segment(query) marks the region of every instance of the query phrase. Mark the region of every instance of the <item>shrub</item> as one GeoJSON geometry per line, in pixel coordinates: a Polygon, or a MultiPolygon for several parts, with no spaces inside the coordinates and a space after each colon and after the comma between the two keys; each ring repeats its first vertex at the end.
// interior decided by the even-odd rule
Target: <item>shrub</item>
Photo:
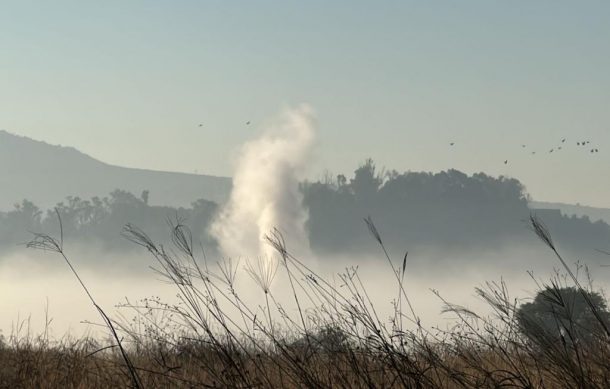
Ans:
{"type": "Polygon", "coordinates": [[[586,296],[600,314],[605,323],[610,324],[610,314],[604,297],[599,293],[592,291],[581,291],[574,287],[563,287],[553,283],[537,293],[533,301],[522,305],[518,311],[517,316],[521,329],[525,335],[533,341],[540,342],[544,339],[555,340],[561,340],[568,343],[583,341],[590,342],[597,338],[603,336],[603,328],[596,318],[586,300],[586,296]]]}

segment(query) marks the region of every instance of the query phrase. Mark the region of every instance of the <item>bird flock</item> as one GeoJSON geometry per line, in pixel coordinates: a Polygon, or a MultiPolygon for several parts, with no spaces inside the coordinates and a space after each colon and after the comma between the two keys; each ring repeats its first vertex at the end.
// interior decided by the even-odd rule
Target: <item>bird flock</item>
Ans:
{"type": "MultiPolygon", "coordinates": [[[[594,154],[599,152],[599,148],[591,146],[590,140],[581,140],[575,142],[576,146],[586,152],[590,154],[594,154]]],[[[564,149],[564,146],[567,146],[567,138],[562,138],[558,145],[551,148],[548,152],[549,153],[559,152],[564,149]]],[[[454,141],[449,142],[449,146],[454,147],[457,143],[454,141]]],[[[503,163],[506,165],[509,163],[509,159],[504,159],[503,163]]],[[[528,147],[526,144],[521,144],[521,148],[524,149],[528,147]]],[[[532,155],[536,155],[537,152],[534,150],[529,153],[532,155]]],[[[203,123],[199,123],[197,127],[204,127],[203,123]]],[[[250,121],[246,121],[245,124],[250,126],[251,122],[250,121]]]]}
{"type": "MultiPolygon", "coordinates": [[[[580,140],[575,142],[576,147],[585,152],[589,154],[595,154],[599,152],[598,146],[592,146],[590,140],[580,140]]],[[[569,143],[567,143],[567,138],[562,138],[560,142],[555,146],[549,149],[547,153],[556,153],[561,151],[568,147],[569,143]]],[[[453,147],[457,144],[455,141],[450,141],[449,146],[453,147]]],[[[502,164],[506,165],[509,163],[509,159],[504,159],[502,164]]],[[[521,144],[521,148],[524,149],[528,147],[526,144],[521,144]]],[[[534,149],[529,154],[534,155],[537,153],[534,149]]]]}

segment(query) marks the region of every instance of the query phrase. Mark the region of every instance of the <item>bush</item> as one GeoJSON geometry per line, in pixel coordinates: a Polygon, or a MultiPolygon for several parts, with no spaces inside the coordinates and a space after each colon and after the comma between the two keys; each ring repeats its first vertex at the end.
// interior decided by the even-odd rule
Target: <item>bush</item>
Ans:
{"type": "Polygon", "coordinates": [[[517,316],[521,329],[526,336],[532,340],[539,343],[546,340],[553,341],[560,340],[567,343],[576,343],[582,341],[590,342],[597,338],[603,336],[603,327],[597,319],[588,303],[587,299],[600,314],[605,323],[610,324],[610,314],[608,310],[607,303],[602,295],[593,291],[580,290],[575,287],[563,287],[553,283],[537,293],[533,301],[522,305],[519,309],[517,316]]]}

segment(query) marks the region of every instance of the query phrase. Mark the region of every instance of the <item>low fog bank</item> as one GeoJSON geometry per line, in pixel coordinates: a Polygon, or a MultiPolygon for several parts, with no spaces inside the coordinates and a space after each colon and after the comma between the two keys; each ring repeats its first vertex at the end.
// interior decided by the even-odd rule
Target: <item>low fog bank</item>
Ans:
{"type": "MultiPolygon", "coordinates": [[[[96,326],[83,324],[83,320],[101,324],[101,319],[82,288],[63,259],[56,253],[30,252],[4,256],[0,262],[0,295],[4,296],[0,303],[0,309],[3,313],[0,323],[0,329],[5,337],[17,333],[22,336],[26,334],[29,326],[32,335],[41,334],[45,330],[46,310],[51,321],[49,326],[51,336],[56,338],[66,335],[77,337],[90,333],[95,336],[103,334],[96,326]]],[[[142,258],[133,258],[129,261],[124,261],[120,258],[97,257],[101,264],[97,265],[95,260],[83,263],[83,256],[69,254],[68,248],[68,255],[83,281],[97,301],[113,318],[117,318],[114,306],[126,297],[135,298],[156,295],[173,296],[171,288],[156,279],[142,258]],[[137,261],[141,266],[133,266],[137,261]]]]}
{"type": "MultiPolygon", "coordinates": [[[[474,287],[485,285],[486,281],[496,282],[505,281],[513,298],[531,298],[538,288],[527,271],[532,271],[535,279],[544,282],[554,275],[560,264],[549,249],[539,242],[528,246],[455,253],[432,249],[409,252],[405,277],[405,287],[416,311],[426,326],[449,326],[453,321],[452,315],[440,314],[443,304],[430,290],[435,290],[452,303],[462,305],[481,313],[487,313],[489,308],[475,296],[474,287]]],[[[5,337],[15,332],[19,321],[29,319],[21,330],[22,336],[28,325],[33,334],[41,333],[45,326],[45,311],[48,301],[51,335],[57,338],[67,333],[77,337],[89,333],[95,336],[105,334],[105,330],[84,322],[101,323],[99,316],[62,258],[58,254],[24,250],[0,258],[0,309],[3,313],[0,326],[5,337]]],[[[143,248],[129,256],[96,252],[90,248],[67,246],[66,252],[86,285],[98,302],[112,318],[127,321],[134,315],[129,309],[115,307],[127,299],[132,302],[155,296],[168,303],[177,303],[177,289],[163,280],[150,267],[158,264],[143,248]]],[[[379,247],[378,254],[370,256],[340,255],[332,257],[303,257],[299,258],[320,277],[343,291],[339,274],[351,268],[356,268],[381,318],[389,318],[392,312],[392,300],[397,298],[398,287],[389,264],[379,247]]],[[[607,263],[610,258],[601,254],[581,253],[577,255],[566,254],[564,259],[576,269],[575,262],[589,266],[595,288],[607,288],[610,283],[610,269],[600,267],[600,263],[607,263]]],[[[258,309],[265,304],[264,294],[244,269],[246,264],[255,259],[241,259],[237,273],[236,290],[253,309],[258,309]]],[[[280,266],[270,291],[289,314],[296,314],[296,309],[284,268],[280,266]]],[[[396,269],[402,264],[404,253],[389,253],[396,269]]],[[[216,264],[219,257],[208,257],[208,267],[218,275],[216,264]]],[[[584,267],[579,271],[582,282],[587,282],[584,267]]],[[[306,309],[308,303],[303,295],[303,303],[306,309]]],[[[296,280],[305,282],[302,274],[296,280]]],[[[203,259],[198,254],[199,261],[203,266],[203,259]]]]}

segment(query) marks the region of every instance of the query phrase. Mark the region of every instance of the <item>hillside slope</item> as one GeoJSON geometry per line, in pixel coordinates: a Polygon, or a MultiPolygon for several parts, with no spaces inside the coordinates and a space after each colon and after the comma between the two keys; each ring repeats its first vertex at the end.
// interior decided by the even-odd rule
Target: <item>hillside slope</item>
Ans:
{"type": "Polygon", "coordinates": [[[5,210],[23,199],[29,199],[42,208],[49,208],[69,195],[75,195],[84,198],[95,196],[104,196],[116,189],[123,189],[138,195],[144,190],[150,190],[150,203],[158,205],[183,206],[189,204],[196,199],[202,198],[221,203],[228,197],[231,186],[231,178],[202,175],[157,171],[118,167],[101,162],[73,148],[52,145],[25,137],[17,136],[5,131],[0,131],[0,210],[5,210]]]}

